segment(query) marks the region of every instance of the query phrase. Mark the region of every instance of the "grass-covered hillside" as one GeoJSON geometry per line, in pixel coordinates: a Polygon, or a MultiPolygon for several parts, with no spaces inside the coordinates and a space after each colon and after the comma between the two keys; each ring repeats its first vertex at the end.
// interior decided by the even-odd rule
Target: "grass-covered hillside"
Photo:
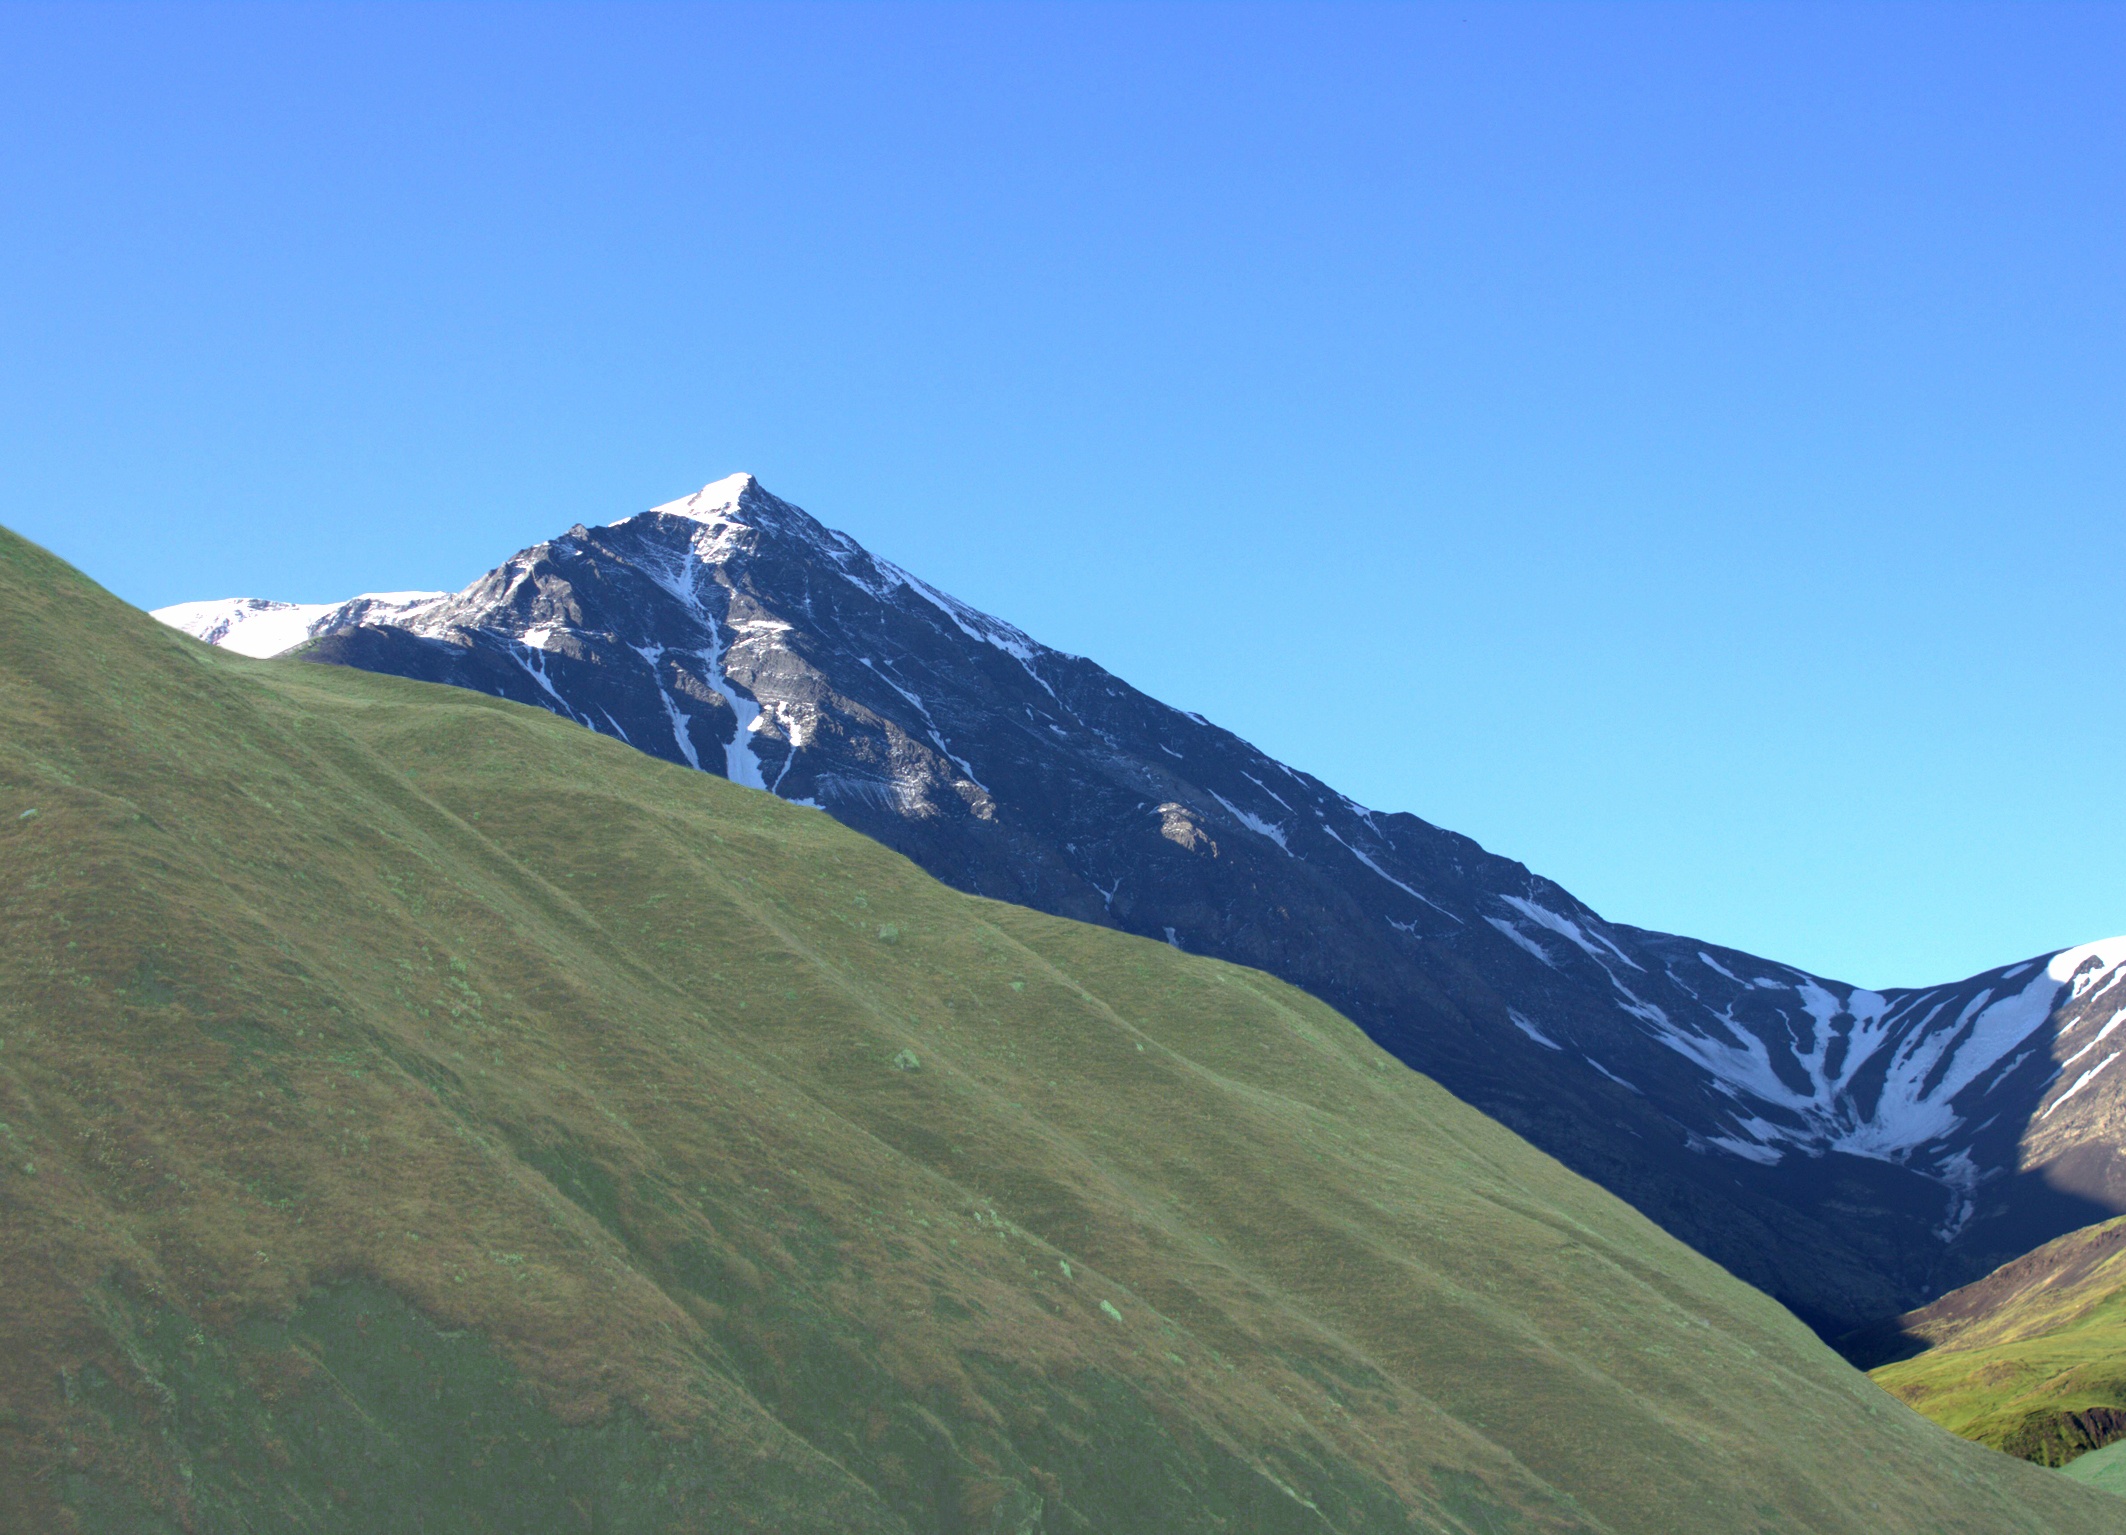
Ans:
{"type": "Polygon", "coordinates": [[[245,661],[169,633],[19,539],[0,541],[0,1529],[108,1531],[1752,1532],[2114,1531],[2109,1496],[1951,1437],[1884,1395],[1776,1306],[1387,1057],[1327,1008],[1259,974],[953,892],[820,814],[650,759],[534,709],[341,669],[245,661]]]}
{"type": "Polygon", "coordinates": [[[1875,1369],[1875,1379],[1914,1407],[1959,1434],[2044,1464],[2064,1465],[2092,1448],[2126,1438],[2126,1217],[2072,1232],[1917,1311],[1898,1318],[1893,1331],[1918,1354],[1875,1369]]]}
{"type": "Polygon", "coordinates": [[[2117,1495],[2126,1496],[2126,1441],[2119,1441],[2105,1447],[2078,1457],[2063,1468],[2065,1474],[2088,1485],[2103,1488],[2117,1495]]]}

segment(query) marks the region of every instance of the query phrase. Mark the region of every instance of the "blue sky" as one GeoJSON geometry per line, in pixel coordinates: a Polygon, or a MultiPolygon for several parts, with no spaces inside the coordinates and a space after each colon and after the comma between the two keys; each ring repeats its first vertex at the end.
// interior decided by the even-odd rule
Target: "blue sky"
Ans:
{"type": "Polygon", "coordinates": [[[1613,919],[1687,932],[1870,985],[1921,984],[2126,928],[2121,701],[2126,464],[2126,8],[1575,6],[0,7],[0,517],[140,605],[242,593],[318,601],[372,588],[452,587],[571,522],[610,520],[740,468],[941,585],[1383,808],[1414,810],[1555,877],[1613,919]]]}

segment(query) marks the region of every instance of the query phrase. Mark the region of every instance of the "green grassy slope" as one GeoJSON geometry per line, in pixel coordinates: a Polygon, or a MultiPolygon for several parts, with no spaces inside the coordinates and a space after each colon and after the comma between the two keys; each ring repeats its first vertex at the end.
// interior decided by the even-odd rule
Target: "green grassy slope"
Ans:
{"type": "Polygon", "coordinates": [[[2063,1469],[2063,1474],[2092,1487],[2097,1487],[2126,1498],[2126,1441],[2121,1441],[2079,1457],[2063,1469]]]}
{"type": "Polygon", "coordinates": [[[2067,1234],[1899,1321],[1903,1334],[1926,1345],[1926,1351],[1871,1372],[1884,1387],[1956,1433],[2041,1463],[2062,1465],[2094,1447],[2126,1438],[2126,1217],[2067,1234]]]}
{"type": "Polygon", "coordinates": [[[537,711],[354,671],[242,660],[162,630],[33,547],[0,534],[0,1528],[49,1530],[1504,1531],[2102,1531],[2106,1496],[1950,1437],[1876,1390],[1779,1308],[1380,1052],[1341,1017],[1265,976],[953,892],[820,814],[657,762],[537,711]]]}

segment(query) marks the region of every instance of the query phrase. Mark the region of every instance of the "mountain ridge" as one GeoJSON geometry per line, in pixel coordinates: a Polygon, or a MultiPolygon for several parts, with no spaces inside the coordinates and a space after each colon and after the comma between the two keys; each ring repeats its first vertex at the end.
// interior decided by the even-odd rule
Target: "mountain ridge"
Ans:
{"type": "MultiPolygon", "coordinates": [[[[1712,944],[1607,922],[1552,881],[1406,812],[1376,813],[1238,739],[937,590],[740,475],[602,527],[579,526],[522,552],[461,591],[395,610],[361,598],[304,621],[303,658],[453,684],[542,706],[651,753],[822,808],[961,888],[1263,968],[1329,1001],[1398,1056],[1612,1190],[1834,1336],[1925,1299],[2059,1233],[2126,1207],[2126,1162],[2101,1129],[2112,1103],[2109,1005],[2126,950],[2117,939],[1998,967],[1947,986],[1874,992],[1712,944]]],[[[184,625],[198,633],[215,605],[193,605],[184,625]]]]}

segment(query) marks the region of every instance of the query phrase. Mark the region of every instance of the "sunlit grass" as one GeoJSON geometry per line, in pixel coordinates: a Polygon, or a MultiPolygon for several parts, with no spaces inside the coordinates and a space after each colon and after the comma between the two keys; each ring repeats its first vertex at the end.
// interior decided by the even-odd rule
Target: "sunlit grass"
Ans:
{"type": "Polygon", "coordinates": [[[2114,1234],[2125,1221],[2110,1221],[2062,1237],[2040,1251],[2051,1258],[2043,1277],[1973,1318],[1944,1318],[1919,1330],[1934,1346],[1924,1353],[1872,1372],[1880,1383],[1929,1417],[1963,1436],[2045,1464],[2059,1465],[2126,1434],[2126,1249],[2085,1264],[2074,1260],[2094,1242],[2114,1234]]]}

